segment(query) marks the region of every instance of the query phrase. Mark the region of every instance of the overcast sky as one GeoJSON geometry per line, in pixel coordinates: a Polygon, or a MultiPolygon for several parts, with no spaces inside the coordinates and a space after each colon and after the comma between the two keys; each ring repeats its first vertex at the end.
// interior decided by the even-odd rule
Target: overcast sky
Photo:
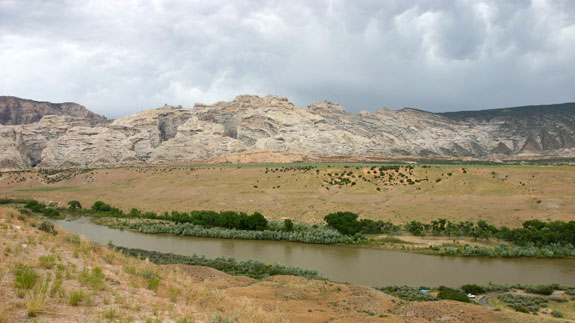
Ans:
{"type": "Polygon", "coordinates": [[[53,102],[73,101],[110,117],[118,117],[166,104],[192,107],[195,102],[209,103],[231,100],[238,94],[274,94],[286,96],[299,107],[321,100],[338,102],[352,112],[384,108],[398,109],[406,106],[433,111],[449,111],[575,101],[575,0],[409,1],[309,1],[214,1],[142,1],[96,0],[90,1],[0,0],[0,94],[53,102]]]}

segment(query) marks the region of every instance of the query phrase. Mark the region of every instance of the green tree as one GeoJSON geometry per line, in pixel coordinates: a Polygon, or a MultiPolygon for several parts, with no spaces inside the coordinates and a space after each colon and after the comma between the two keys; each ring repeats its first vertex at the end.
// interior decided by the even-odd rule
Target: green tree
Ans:
{"type": "Polygon", "coordinates": [[[80,202],[76,200],[72,200],[68,202],[69,208],[72,209],[81,209],[82,207],[80,202]]]}
{"type": "Polygon", "coordinates": [[[288,219],[285,219],[284,222],[284,229],[286,232],[290,232],[293,231],[294,226],[292,220],[288,219]]]}
{"type": "Polygon", "coordinates": [[[350,212],[339,212],[335,213],[332,213],[324,217],[324,219],[327,223],[329,227],[331,227],[335,229],[341,233],[347,235],[353,235],[359,232],[361,228],[360,222],[357,220],[358,216],[357,214],[350,212]]]}

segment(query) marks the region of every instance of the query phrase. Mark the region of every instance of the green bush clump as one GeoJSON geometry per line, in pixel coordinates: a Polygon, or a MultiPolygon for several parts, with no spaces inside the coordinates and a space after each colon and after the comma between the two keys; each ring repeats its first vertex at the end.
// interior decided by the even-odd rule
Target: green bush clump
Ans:
{"type": "Polygon", "coordinates": [[[517,312],[523,313],[527,313],[527,314],[531,312],[525,307],[523,306],[519,306],[514,308],[514,310],[517,312]]]}
{"type": "Polygon", "coordinates": [[[558,318],[562,318],[563,316],[563,314],[561,312],[557,310],[553,310],[552,312],[552,316],[558,318]]]}
{"type": "Polygon", "coordinates": [[[375,289],[379,290],[386,293],[407,301],[437,301],[440,299],[430,294],[421,292],[419,288],[408,286],[389,286],[385,287],[375,287],[375,289]]]}
{"type": "Polygon", "coordinates": [[[140,218],[156,220],[163,220],[178,223],[189,223],[207,228],[216,227],[220,227],[229,229],[246,230],[266,230],[268,221],[260,212],[254,212],[251,216],[243,212],[227,211],[218,212],[212,211],[193,211],[189,213],[174,211],[170,213],[166,212],[159,215],[152,212],[142,212],[134,207],[129,213],[125,213],[121,210],[101,201],[97,201],[92,205],[91,210],[97,213],[91,215],[124,218],[140,218]]]}
{"type": "Polygon", "coordinates": [[[84,299],[84,295],[82,290],[75,290],[71,292],[69,301],[70,305],[74,306],[78,306],[80,302],[84,299]]]}
{"type": "Polygon", "coordinates": [[[458,247],[443,247],[439,248],[439,255],[446,255],[478,256],[495,257],[506,257],[510,258],[521,257],[540,257],[544,258],[555,257],[575,257],[575,247],[571,244],[561,245],[563,244],[553,243],[540,247],[530,244],[523,246],[517,246],[513,247],[503,243],[502,243],[495,247],[487,246],[472,246],[466,245],[458,247]]]}
{"type": "Polygon", "coordinates": [[[13,275],[14,275],[14,281],[17,287],[21,289],[32,289],[36,283],[37,279],[38,279],[38,275],[34,269],[24,264],[18,263],[15,268],[13,275]]]}
{"type": "Polygon", "coordinates": [[[39,230],[44,231],[51,234],[55,235],[58,233],[54,228],[54,224],[51,222],[46,220],[42,220],[38,226],[38,228],[39,230]]]}
{"type": "Polygon", "coordinates": [[[42,213],[44,216],[53,218],[55,217],[59,217],[60,213],[55,209],[47,207],[46,205],[35,200],[29,200],[24,206],[25,208],[38,213],[42,213]]]}
{"type": "Polygon", "coordinates": [[[229,239],[271,240],[281,240],[297,242],[324,244],[333,244],[338,243],[351,242],[351,239],[332,229],[321,227],[310,227],[306,229],[307,231],[294,230],[290,232],[266,230],[262,231],[240,230],[234,230],[218,228],[207,228],[189,223],[175,224],[149,223],[140,222],[138,223],[131,223],[125,222],[120,224],[121,228],[124,226],[143,233],[164,234],[171,234],[189,236],[229,239]]]}
{"type": "Polygon", "coordinates": [[[444,300],[453,300],[468,303],[470,303],[470,301],[466,294],[464,292],[449,288],[444,286],[440,286],[439,288],[439,292],[437,297],[444,300]]]}
{"type": "Polygon", "coordinates": [[[481,286],[474,284],[465,284],[467,285],[463,285],[461,288],[465,293],[477,295],[480,294],[485,293],[485,289],[481,286]]]}
{"type": "Polygon", "coordinates": [[[54,267],[56,263],[56,256],[52,255],[48,255],[50,256],[40,256],[39,258],[39,262],[41,267],[46,269],[50,269],[54,267]]]}
{"type": "Polygon", "coordinates": [[[142,259],[148,259],[152,262],[158,264],[179,264],[203,266],[214,268],[232,275],[241,275],[251,277],[257,279],[261,279],[275,275],[290,275],[303,277],[313,279],[325,279],[314,270],[303,269],[276,264],[265,264],[259,261],[253,260],[237,261],[232,258],[225,258],[221,257],[213,259],[209,259],[195,255],[191,256],[186,256],[169,253],[164,253],[139,249],[111,246],[122,253],[142,259]]]}
{"type": "Polygon", "coordinates": [[[540,308],[542,304],[547,304],[549,299],[547,297],[539,296],[533,296],[513,294],[507,294],[503,294],[498,296],[499,299],[506,303],[511,307],[517,310],[519,308],[525,308],[532,312],[537,312],[540,308]]]}
{"type": "Polygon", "coordinates": [[[531,293],[543,295],[550,295],[552,294],[554,290],[551,286],[543,285],[535,285],[533,286],[527,286],[525,289],[526,292],[531,293]]]}
{"type": "Polygon", "coordinates": [[[78,281],[83,285],[87,285],[96,290],[100,290],[104,288],[104,281],[105,277],[100,267],[95,267],[90,270],[86,268],[83,269],[78,276],[78,281]]]}
{"type": "Polygon", "coordinates": [[[82,207],[80,202],[76,200],[72,200],[68,202],[69,208],[72,209],[81,209],[82,207]]]}
{"type": "Polygon", "coordinates": [[[352,236],[361,233],[365,234],[388,233],[394,233],[399,231],[399,227],[390,222],[379,221],[375,221],[368,219],[357,220],[358,216],[357,214],[350,212],[337,212],[335,213],[331,213],[324,217],[328,227],[332,228],[345,235],[352,236]]]}

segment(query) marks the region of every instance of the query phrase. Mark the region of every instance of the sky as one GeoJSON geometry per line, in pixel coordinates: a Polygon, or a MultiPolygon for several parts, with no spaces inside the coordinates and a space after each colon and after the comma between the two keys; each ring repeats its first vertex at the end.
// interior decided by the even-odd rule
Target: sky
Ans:
{"type": "Polygon", "coordinates": [[[50,0],[0,0],[0,94],[51,102],[77,102],[96,112],[115,118],[167,104],[191,107],[198,101],[205,104],[231,100],[239,94],[282,95],[300,107],[322,100],[337,102],[351,112],[410,107],[436,112],[496,108],[525,105],[575,102],[575,0],[479,0],[459,1],[357,0],[345,1],[295,0],[285,1],[209,0],[190,1],[50,0]]]}

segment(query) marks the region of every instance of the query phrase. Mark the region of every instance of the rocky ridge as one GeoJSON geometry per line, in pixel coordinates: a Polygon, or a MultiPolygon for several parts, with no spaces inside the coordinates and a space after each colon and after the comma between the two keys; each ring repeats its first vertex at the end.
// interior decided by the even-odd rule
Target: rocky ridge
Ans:
{"type": "Polygon", "coordinates": [[[22,117],[12,111],[9,125],[0,125],[0,169],[33,167],[54,168],[81,167],[97,167],[136,164],[153,164],[201,161],[233,154],[268,151],[297,154],[303,158],[339,156],[352,157],[384,156],[501,158],[517,156],[567,156],[575,154],[575,103],[545,106],[437,114],[410,108],[395,111],[386,109],[356,114],[347,113],[340,105],[326,101],[311,104],[306,108],[297,107],[284,97],[242,95],[229,102],[219,102],[211,105],[196,104],[193,109],[167,106],[145,111],[109,122],[92,113],[46,114],[34,123],[28,108],[22,110],[22,117]],[[14,125],[14,120],[28,120],[14,125]]]}
{"type": "Polygon", "coordinates": [[[40,121],[44,116],[51,115],[64,115],[78,117],[86,121],[92,126],[108,122],[106,117],[94,113],[79,104],[73,103],[62,103],[58,104],[46,102],[41,102],[9,96],[0,96],[0,125],[17,125],[34,123],[40,121]]]}

